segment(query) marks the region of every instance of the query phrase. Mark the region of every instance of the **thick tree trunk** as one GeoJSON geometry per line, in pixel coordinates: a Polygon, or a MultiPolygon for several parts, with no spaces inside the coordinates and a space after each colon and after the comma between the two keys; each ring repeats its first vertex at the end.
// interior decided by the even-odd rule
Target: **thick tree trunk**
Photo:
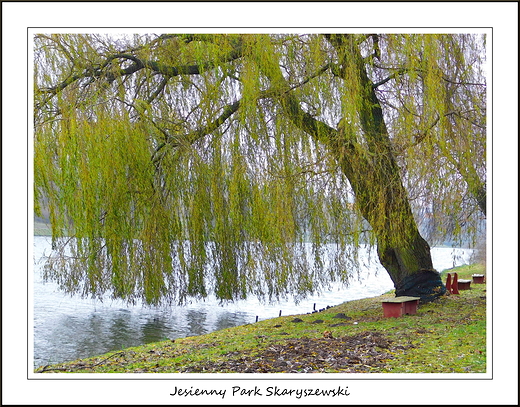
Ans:
{"type": "Polygon", "coordinates": [[[415,296],[420,297],[422,302],[428,302],[446,293],[446,289],[442,281],[438,272],[433,269],[429,244],[417,233],[415,237],[405,244],[402,244],[397,247],[393,247],[378,240],[378,252],[379,258],[382,264],[388,272],[394,284],[396,296],[415,296]]]}
{"type": "MultiPolygon", "coordinates": [[[[384,155],[376,154],[372,161],[367,160],[362,153],[351,150],[351,154],[337,156],[344,173],[348,178],[356,196],[356,204],[361,213],[372,227],[377,240],[379,260],[385,268],[393,281],[397,296],[415,296],[420,297],[422,302],[427,302],[445,294],[446,290],[438,272],[433,269],[430,248],[427,242],[421,237],[407,198],[406,192],[401,182],[399,170],[395,161],[390,154],[384,155]]],[[[335,147],[334,151],[342,150],[335,147]]]]}

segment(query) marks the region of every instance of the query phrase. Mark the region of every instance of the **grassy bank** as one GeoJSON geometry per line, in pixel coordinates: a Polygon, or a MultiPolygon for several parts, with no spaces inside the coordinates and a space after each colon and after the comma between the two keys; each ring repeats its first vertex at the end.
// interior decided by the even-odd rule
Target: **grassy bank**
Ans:
{"type": "MultiPolygon", "coordinates": [[[[486,373],[486,284],[472,284],[470,290],[460,291],[460,295],[448,295],[432,303],[420,305],[416,314],[395,318],[383,318],[381,302],[383,298],[394,297],[392,292],[378,297],[350,301],[317,313],[279,317],[194,337],[163,341],[110,353],[101,356],[38,368],[35,372],[122,373],[199,373],[203,372],[214,373],[330,372],[401,373],[486,373]]],[[[461,266],[449,271],[457,271],[460,278],[471,279],[471,274],[486,274],[483,265],[461,266]]]]}

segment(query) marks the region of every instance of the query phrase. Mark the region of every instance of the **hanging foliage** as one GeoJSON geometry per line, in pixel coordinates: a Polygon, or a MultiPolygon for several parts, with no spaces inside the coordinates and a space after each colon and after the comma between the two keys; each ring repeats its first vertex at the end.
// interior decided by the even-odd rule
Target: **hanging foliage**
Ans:
{"type": "Polygon", "coordinates": [[[178,34],[117,36],[67,34],[34,36],[34,116],[35,212],[48,209],[57,254],[47,262],[46,277],[58,281],[65,291],[101,298],[109,292],[114,298],[156,304],[163,302],[179,303],[213,294],[222,300],[236,300],[252,295],[272,302],[291,294],[297,301],[336,282],[347,283],[358,267],[358,248],[377,246],[377,256],[394,281],[397,293],[414,293],[428,300],[445,291],[432,265],[429,244],[421,235],[428,220],[428,239],[446,235],[474,239],[486,210],[486,130],[485,39],[477,35],[303,34],[178,34]]]}

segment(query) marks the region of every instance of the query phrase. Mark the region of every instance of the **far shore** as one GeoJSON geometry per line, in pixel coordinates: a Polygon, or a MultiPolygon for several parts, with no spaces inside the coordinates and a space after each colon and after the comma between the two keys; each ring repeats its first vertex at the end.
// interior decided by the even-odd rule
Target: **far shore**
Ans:
{"type": "Polygon", "coordinates": [[[52,236],[51,224],[35,219],[34,222],[34,233],[33,231],[34,236],[52,236]]]}

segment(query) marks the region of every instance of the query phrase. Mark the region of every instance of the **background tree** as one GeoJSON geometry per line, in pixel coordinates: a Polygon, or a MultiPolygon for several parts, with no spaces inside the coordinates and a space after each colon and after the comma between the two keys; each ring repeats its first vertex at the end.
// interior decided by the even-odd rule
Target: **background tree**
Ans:
{"type": "Polygon", "coordinates": [[[432,216],[447,215],[452,222],[437,221],[438,232],[474,237],[485,210],[485,76],[482,71],[486,39],[475,35],[380,35],[376,34],[272,35],[137,35],[129,37],[61,34],[35,36],[35,210],[43,199],[47,201],[57,254],[47,264],[45,277],[57,280],[66,291],[99,297],[109,291],[113,297],[154,304],[164,301],[181,302],[213,293],[224,301],[255,295],[273,301],[293,293],[296,300],[336,282],[346,283],[359,264],[358,247],[376,247],[379,260],[391,276],[398,295],[418,295],[426,302],[446,292],[439,275],[433,268],[429,244],[420,234],[421,210],[437,205],[432,216]]]}

